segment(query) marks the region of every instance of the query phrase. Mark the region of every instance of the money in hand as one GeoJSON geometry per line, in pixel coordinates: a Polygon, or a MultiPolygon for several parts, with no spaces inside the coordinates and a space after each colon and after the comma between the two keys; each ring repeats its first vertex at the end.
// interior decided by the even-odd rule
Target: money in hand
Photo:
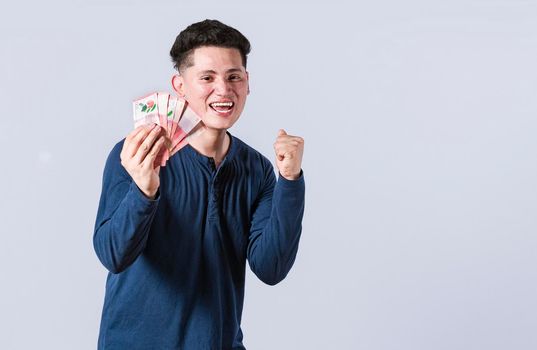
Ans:
{"type": "Polygon", "coordinates": [[[192,109],[188,107],[188,103],[184,99],[173,96],[165,92],[156,92],[144,96],[133,101],[133,113],[135,128],[141,125],[157,124],[161,127],[167,138],[166,146],[160,151],[155,160],[154,167],[165,166],[168,159],[193,139],[203,132],[205,128],[201,120],[192,109]]]}

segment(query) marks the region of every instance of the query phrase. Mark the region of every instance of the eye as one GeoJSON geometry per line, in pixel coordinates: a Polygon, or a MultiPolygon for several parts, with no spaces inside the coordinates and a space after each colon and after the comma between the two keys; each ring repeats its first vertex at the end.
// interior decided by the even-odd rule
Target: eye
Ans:
{"type": "Polygon", "coordinates": [[[230,75],[228,79],[228,80],[233,81],[239,81],[243,78],[239,75],[235,74],[231,75],[230,75]]]}
{"type": "Polygon", "coordinates": [[[212,78],[209,76],[203,76],[199,78],[201,79],[199,80],[206,81],[211,81],[212,78]]]}

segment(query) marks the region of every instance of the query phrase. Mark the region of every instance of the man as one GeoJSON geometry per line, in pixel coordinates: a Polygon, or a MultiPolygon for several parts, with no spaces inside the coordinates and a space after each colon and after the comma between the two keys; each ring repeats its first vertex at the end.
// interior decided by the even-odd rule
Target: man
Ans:
{"type": "Polygon", "coordinates": [[[106,163],[93,240],[96,253],[103,264],[109,271],[98,344],[99,349],[245,349],[242,343],[243,336],[240,326],[244,295],[246,259],[255,274],[265,283],[274,285],[286,276],[294,262],[299,242],[304,206],[304,180],[301,168],[304,139],[288,135],[281,129],[274,145],[279,176],[277,181],[270,161],[227,131],[238,119],[243,109],[249,90],[246,66],[250,45],[247,39],[238,31],[217,21],[207,20],[190,25],[179,34],[170,52],[178,74],[172,77],[173,88],[201,118],[207,129],[169,159],[165,168],[153,168],[154,160],[166,141],[158,126],[137,128],[113,148],[106,163]]]}

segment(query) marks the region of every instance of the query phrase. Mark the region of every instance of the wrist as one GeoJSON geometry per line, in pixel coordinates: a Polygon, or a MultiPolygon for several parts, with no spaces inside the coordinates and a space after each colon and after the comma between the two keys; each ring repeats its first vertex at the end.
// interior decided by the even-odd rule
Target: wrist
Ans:
{"type": "Polygon", "coordinates": [[[152,191],[140,188],[139,186],[138,188],[143,196],[150,200],[155,200],[158,195],[158,187],[157,189],[152,191]]]}
{"type": "Polygon", "coordinates": [[[145,197],[151,200],[155,200],[156,196],[156,191],[155,193],[151,195],[149,194],[143,193],[145,197]]]}
{"type": "Polygon", "coordinates": [[[149,193],[144,193],[144,194],[147,198],[151,200],[155,200],[157,198],[158,194],[158,188],[156,191],[148,192],[149,193]]]}
{"type": "Polygon", "coordinates": [[[302,173],[302,170],[300,170],[296,173],[292,173],[292,174],[285,173],[285,174],[280,172],[280,176],[281,176],[287,180],[292,181],[299,179],[302,173]]]}

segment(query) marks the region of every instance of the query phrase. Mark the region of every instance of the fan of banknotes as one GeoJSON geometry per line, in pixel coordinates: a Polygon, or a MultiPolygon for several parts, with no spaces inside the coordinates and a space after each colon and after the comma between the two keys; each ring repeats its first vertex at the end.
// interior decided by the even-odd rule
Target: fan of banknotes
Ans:
{"type": "Polygon", "coordinates": [[[192,138],[197,136],[204,130],[204,126],[200,119],[192,109],[188,107],[188,102],[183,99],[173,96],[166,92],[154,92],[133,101],[133,110],[134,124],[135,128],[141,125],[157,124],[166,132],[167,142],[155,160],[154,166],[165,166],[168,159],[192,140],[192,138]]]}

